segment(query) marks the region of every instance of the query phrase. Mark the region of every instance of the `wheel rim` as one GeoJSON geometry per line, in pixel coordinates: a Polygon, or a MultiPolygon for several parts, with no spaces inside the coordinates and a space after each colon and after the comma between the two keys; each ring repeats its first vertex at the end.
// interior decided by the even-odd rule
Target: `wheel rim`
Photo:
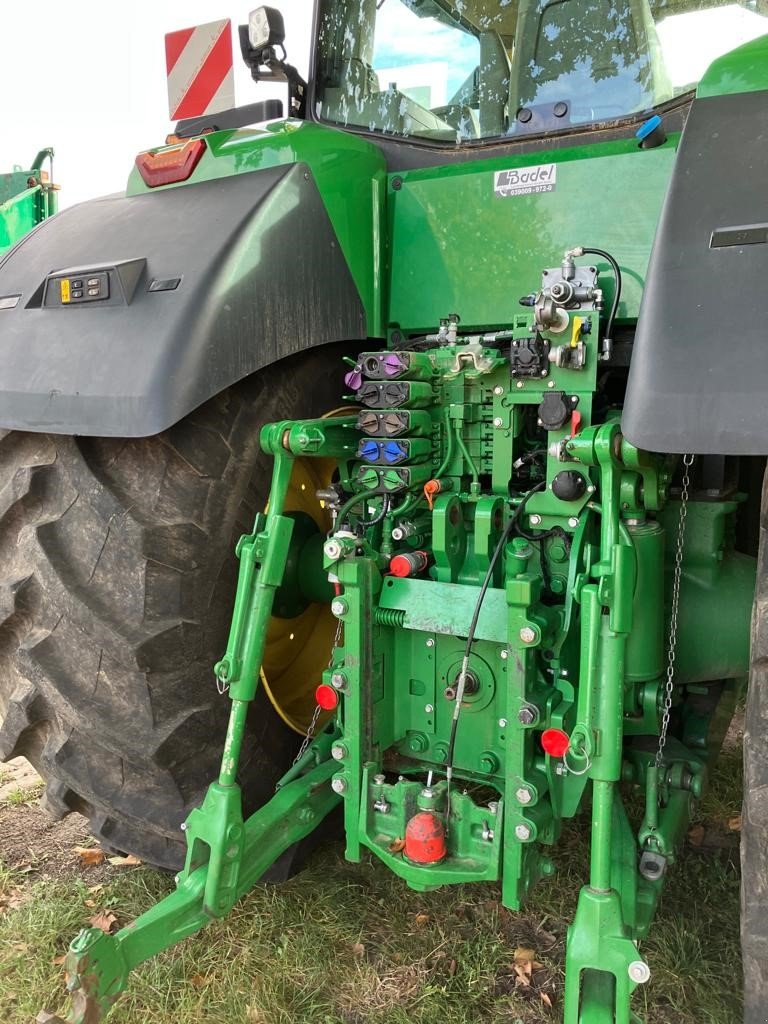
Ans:
{"type": "MultiPolygon", "coordinates": [[[[260,673],[261,683],[276,712],[286,725],[301,735],[307,734],[316,705],[314,693],[329,662],[336,630],[336,622],[328,604],[314,602],[294,617],[284,618],[272,617],[268,627],[263,666],[260,673]]],[[[331,517],[317,500],[316,491],[329,485],[336,464],[333,459],[300,458],[295,461],[285,505],[285,513],[296,512],[309,516],[323,535],[331,528],[331,517]]],[[[326,416],[349,415],[349,409],[331,411],[326,416]]],[[[318,727],[330,716],[326,714],[319,719],[318,727]]]]}

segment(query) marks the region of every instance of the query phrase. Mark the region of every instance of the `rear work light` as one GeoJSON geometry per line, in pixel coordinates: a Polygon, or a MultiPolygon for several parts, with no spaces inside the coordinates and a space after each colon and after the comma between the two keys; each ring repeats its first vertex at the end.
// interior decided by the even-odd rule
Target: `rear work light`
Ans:
{"type": "Polygon", "coordinates": [[[180,145],[157,152],[142,152],[136,158],[135,163],[145,184],[150,188],[184,181],[190,177],[200,160],[206,148],[205,139],[194,139],[180,145]]]}

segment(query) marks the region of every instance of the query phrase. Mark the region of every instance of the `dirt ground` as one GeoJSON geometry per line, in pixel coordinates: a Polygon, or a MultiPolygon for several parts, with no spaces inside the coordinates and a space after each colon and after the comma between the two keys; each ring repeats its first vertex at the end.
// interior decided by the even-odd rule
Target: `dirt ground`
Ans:
{"type": "Polygon", "coordinates": [[[87,865],[75,851],[76,846],[84,848],[96,845],[89,833],[87,820],[75,812],[56,822],[38,805],[42,782],[33,768],[21,757],[1,766],[0,785],[0,865],[28,876],[29,881],[46,881],[82,877],[89,885],[98,884],[114,874],[115,869],[106,861],[95,865],[87,865]]]}

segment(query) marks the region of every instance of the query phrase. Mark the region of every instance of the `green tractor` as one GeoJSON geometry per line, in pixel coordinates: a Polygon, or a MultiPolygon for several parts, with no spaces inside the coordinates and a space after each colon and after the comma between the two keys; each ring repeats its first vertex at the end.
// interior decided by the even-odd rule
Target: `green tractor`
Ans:
{"type": "Polygon", "coordinates": [[[239,36],[252,77],[287,82],[288,117],[273,100],[179,123],[167,145],[139,154],[125,193],[65,210],[0,261],[1,757],[25,754],[44,775],[49,810],[85,813],[101,843],[178,873],[176,891],[115,936],[89,928],[74,939],[66,960],[72,1024],[93,1024],[107,1013],[138,964],[225,914],[272,865],[289,870],[304,840],[340,808],[349,861],[373,854],[417,892],[473,881],[498,881],[504,906],[517,910],[556,867],[551,854],[566,818],[589,814],[590,873],[568,934],[565,1024],[631,1024],[633,990],[652,981],[641,945],[747,678],[743,936],[747,1024],[764,1021],[768,1005],[767,584],[760,487],[768,446],[765,274],[768,270],[768,9],[763,0],[722,5],[716,0],[319,0],[308,84],[285,60],[283,20],[274,8],[257,8],[239,36]]]}
{"type": "Polygon", "coordinates": [[[52,181],[53,149],[47,148],[38,152],[29,170],[16,165],[10,173],[0,174],[0,258],[20,238],[43,220],[57,212],[57,188],[52,181]],[[44,170],[47,161],[50,170],[44,170]]]}

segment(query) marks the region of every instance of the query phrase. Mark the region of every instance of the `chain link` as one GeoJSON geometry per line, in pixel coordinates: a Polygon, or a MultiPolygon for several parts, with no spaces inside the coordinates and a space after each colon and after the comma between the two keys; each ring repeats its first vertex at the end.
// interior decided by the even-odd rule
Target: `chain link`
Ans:
{"type": "Polygon", "coordinates": [[[673,576],[667,649],[667,660],[665,694],[658,747],[655,759],[655,765],[658,770],[661,766],[666,743],[674,692],[675,664],[678,635],[678,619],[680,588],[682,575],[682,564],[690,483],[690,469],[694,461],[693,454],[684,454],[683,459],[684,470],[682,478],[678,527],[673,576]]]}
{"type": "MultiPolygon", "coordinates": [[[[322,713],[322,708],[316,704],[308,729],[297,754],[292,763],[294,765],[302,758],[309,746],[313,738],[318,721],[322,713]]],[[[342,621],[338,619],[330,658],[328,665],[329,669],[333,664],[333,654],[339,643],[343,627],[342,621]]]]}

